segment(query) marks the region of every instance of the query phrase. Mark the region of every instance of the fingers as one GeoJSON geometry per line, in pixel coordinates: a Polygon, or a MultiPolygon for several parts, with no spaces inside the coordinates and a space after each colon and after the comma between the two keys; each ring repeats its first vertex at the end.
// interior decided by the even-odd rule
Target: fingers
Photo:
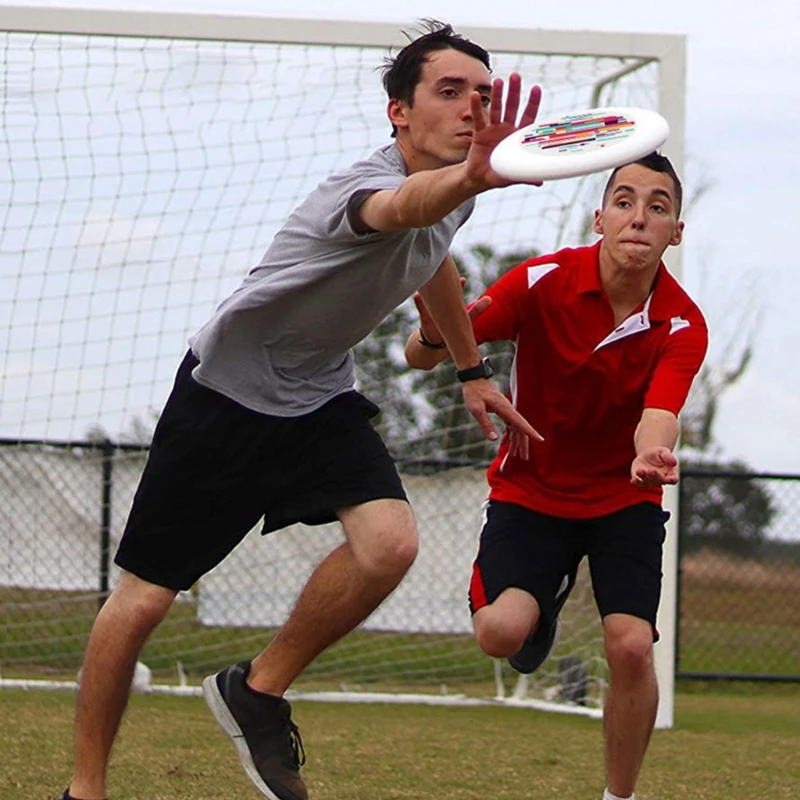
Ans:
{"type": "Polygon", "coordinates": [[[508,82],[508,89],[503,120],[506,123],[515,126],[520,103],[521,89],[521,76],[517,73],[511,73],[508,82]]]}
{"type": "Polygon", "coordinates": [[[492,298],[487,296],[482,296],[468,306],[468,312],[470,319],[473,319],[487,310],[492,303],[492,298]]]}
{"type": "Polygon", "coordinates": [[[510,456],[520,458],[523,460],[528,460],[530,455],[530,438],[514,428],[507,428],[508,444],[508,451],[510,456]]]}
{"type": "Polygon", "coordinates": [[[487,123],[485,111],[483,104],[483,97],[478,91],[471,93],[470,100],[470,108],[473,125],[473,131],[477,133],[487,127],[487,123]]]}
{"type": "MultiPolygon", "coordinates": [[[[516,434],[521,438],[527,440],[531,438],[537,441],[544,441],[544,437],[525,419],[499,390],[495,390],[499,400],[493,399],[488,402],[489,410],[495,413],[499,416],[511,427],[512,435],[516,434]]],[[[521,447],[518,441],[517,446],[521,447]]]]}
{"type": "Polygon", "coordinates": [[[672,468],[677,466],[678,462],[677,458],[671,450],[664,448],[663,452],[660,453],[660,457],[663,464],[668,467],[672,468]]]}
{"type": "Polygon", "coordinates": [[[469,409],[478,423],[486,438],[491,441],[496,441],[498,438],[498,433],[488,414],[484,409],[477,410],[469,409]]]}
{"type": "Polygon", "coordinates": [[[528,101],[521,117],[519,125],[521,127],[532,124],[537,117],[541,101],[542,91],[539,85],[532,87],[529,93],[528,101]]]}
{"type": "Polygon", "coordinates": [[[489,412],[497,414],[509,425],[511,431],[510,435],[515,435],[514,444],[515,450],[528,456],[529,451],[527,442],[523,444],[522,440],[532,438],[537,441],[544,441],[542,437],[513,406],[494,384],[487,380],[467,382],[462,386],[466,407],[475,418],[488,439],[494,442],[498,437],[497,432],[489,417],[489,412]]]}
{"type": "Polygon", "coordinates": [[[495,125],[500,123],[502,117],[503,89],[504,83],[501,78],[495,78],[492,84],[492,87],[490,100],[489,117],[490,124],[495,125]]]}
{"type": "MultiPolygon", "coordinates": [[[[497,78],[493,80],[489,110],[489,124],[494,125],[503,123],[517,127],[517,116],[519,111],[521,96],[522,79],[519,73],[510,73],[508,80],[508,89],[504,106],[503,99],[504,82],[502,78],[497,78]]],[[[520,125],[527,124],[534,121],[541,101],[541,89],[538,85],[531,89],[524,113],[520,125]]],[[[474,129],[479,130],[485,127],[482,113],[477,116],[477,107],[481,107],[481,100],[479,95],[473,94],[471,99],[473,116],[475,123],[480,117],[480,125],[476,124],[474,129]]]]}
{"type": "Polygon", "coordinates": [[[652,488],[664,485],[674,485],[678,483],[679,478],[678,471],[673,468],[660,469],[655,467],[650,467],[636,466],[632,471],[631,484],[638,488],[652,488]]]}

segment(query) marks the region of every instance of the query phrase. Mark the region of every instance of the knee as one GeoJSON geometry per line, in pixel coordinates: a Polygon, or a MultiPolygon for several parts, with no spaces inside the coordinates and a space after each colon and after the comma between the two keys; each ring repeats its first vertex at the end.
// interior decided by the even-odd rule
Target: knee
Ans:
{"type": "Polygon", "coordinates": [[[606,656],[612,675],[616,673],[631,679],[648,675],[654,670],[652,631],[648,623],[622,626],[610,633],[606,631],[606,656]]]}
{"type": "Polygon", "coordinates": [[[135,630],[148,631],[156,627],[166,615],[177,593],[173,590],[151,584],[126,573],[113,591],[100,611],[100,615],[106,618],[110,624],[122,624],[135,630]]]}
{"type": "Polygon", "coordinates": [[[372,538],[368,546],[362,549],[359,558],[360,565],[367,576],[373,578],[402,577],[414,563],[418,552],[418,536],[415,525],[411,524],[398,527],[380,529],[372,538]]]}
{"type": "Polygon", "coordinates": [[[530,633],[530,622],[526,619],[501,618],[491,613],[491,607],[486,607],[477,613],[474,622],[476,641],[485,654],[495,658],[506,658],[515,654],[519,651],[530,633]],[[485,610],[487,614],[482,614],[485,610]]]}

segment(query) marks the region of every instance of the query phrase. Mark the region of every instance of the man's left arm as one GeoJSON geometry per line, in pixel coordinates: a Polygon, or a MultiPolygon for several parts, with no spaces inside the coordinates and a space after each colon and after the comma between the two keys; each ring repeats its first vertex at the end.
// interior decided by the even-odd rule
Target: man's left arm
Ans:
{"type": "MultiPolygon", "coordinates": [[[[470,317],[464,303],[459,274],[452,258],[449,253],[433,278],[420,289],[420,294],[457,369],[462,370],[478,365],[481,360],[470,317]]],[[[519,413],[492,381],[482,378],[463,382],[462,387],[466,407],[476,419],[488,439],[496,440],[498,435],[489,413],[496,414],[509,424],[516,435],[514,440],[520,442],[519,456],[527,459],[529,438],[539,441],[543,438],[519,413]]],[[[411,340],[406,346],[412,350],[420,344],[411,340]]]]}
{"type": "Polygon", "coordinates": [[[678,462],[673,452],[678,439],[679,429],[677,416],[672,411],[656,408],[645,408],[634,435],[636,455],[631,467],[631,483],[638,488],[653,487],[668,484],[676,484],[678,480],[678,462]]]}
{"type": "Polygon", "coordinates": [[[679,478],[678,461],[673,452],[679,436],[678,415],[684,404],[692,383],[703,362],[708,347],[708,335],[704,320],[698,312],[688,320],[678,317],[673,319],[666,343],[654,371],[645,400],[645,407],[634,435],[635,457],[631,466],[631,484],[643,488],[677,483],[679,478]]]}

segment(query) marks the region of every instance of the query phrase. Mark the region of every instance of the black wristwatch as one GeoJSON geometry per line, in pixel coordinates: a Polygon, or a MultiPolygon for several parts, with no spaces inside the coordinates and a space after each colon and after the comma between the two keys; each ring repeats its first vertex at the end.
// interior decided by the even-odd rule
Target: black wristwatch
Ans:
{"type": "Polygon", "coordinates": [[[492,366],[488,358],[483,358],[478,365],[462,370],[456,370],[456,374],[458,381],[462,383],[478,379],[487,379],[492,377],[494,373],[492,366]]]}

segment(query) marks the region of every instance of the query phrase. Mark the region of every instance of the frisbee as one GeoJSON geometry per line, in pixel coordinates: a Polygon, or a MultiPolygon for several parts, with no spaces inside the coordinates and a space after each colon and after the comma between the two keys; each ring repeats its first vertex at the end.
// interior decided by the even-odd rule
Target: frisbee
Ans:
{"type": "Polygon", "coordinates": [[[506,179],[517,181],[541,181],[561,179],[605,171],[630,163],[658,149],[666,140],[669,134],[668,122],[655,111],[631,107],[607,107],[555,115],[519,129],[500,142],[492,152],[490,164],[493,170],[506,179]]]}

